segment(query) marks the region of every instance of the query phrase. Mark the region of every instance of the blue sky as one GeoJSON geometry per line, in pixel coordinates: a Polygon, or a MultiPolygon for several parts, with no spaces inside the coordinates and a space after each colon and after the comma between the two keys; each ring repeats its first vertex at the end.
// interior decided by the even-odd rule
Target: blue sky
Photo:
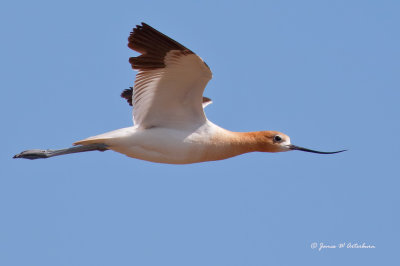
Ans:
{"type": "Polygon", "coordinates": [[[0,265],[142,265],[212,265],[398,265],[399,213],[399,137],[400,3],[395,1],[131,1],[10,1],[3,3],[0,12],[1,47],[0,51],[2,139],[0,178],[0,265]],[[132,159],[110,151],[86,153],[33,161],[11,159],[15,153],[32,148],[63,148],[82,138],[131,125],[131,109],[118,94],[133,84],[134,76],[127,59],[136,54],[126,47],[130,30],[142,20],[175,39],[200,55],[212,69],[214,76],[204,93],[215,102],[205,110],[209,119],[220,126],[236,131],[277,130],[288,134],[294,144],[327,151],[348,148],[349,152],[328,156],[298,152],[275,154],[252,153],[223,161],[180,166],[158,164],[132,159]],[[346,242],[375,245],[375,249],[335,249],[319,251],[310,247],[313,242],[331,245],[346,242]]]}

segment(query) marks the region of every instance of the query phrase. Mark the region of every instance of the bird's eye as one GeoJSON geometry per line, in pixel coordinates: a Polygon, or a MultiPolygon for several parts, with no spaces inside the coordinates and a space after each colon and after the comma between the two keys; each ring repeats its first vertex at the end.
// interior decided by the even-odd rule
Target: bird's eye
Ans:
{"type": "Polygon", "coordinates": [[[283,139],[278,135],[277,134],[274,138],[274,141],[279,142],[283,139]]]}

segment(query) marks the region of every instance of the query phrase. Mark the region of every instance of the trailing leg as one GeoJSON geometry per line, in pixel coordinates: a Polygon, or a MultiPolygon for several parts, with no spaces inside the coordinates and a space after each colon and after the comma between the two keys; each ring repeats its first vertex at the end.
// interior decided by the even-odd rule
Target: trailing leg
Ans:
{"type": "Polygon", "coordinates": [[[107,145],[103,144],[88,144],[90,145],[85,145],[68,148],[64,149],[52,150],[44,150],[36,149],[24,151],[12,157],[15,158],[19,158],[30,159],[30,160],[47,158],[61,155],[91,151],[103,151],[101,152],[108,150],[107,145]]]}

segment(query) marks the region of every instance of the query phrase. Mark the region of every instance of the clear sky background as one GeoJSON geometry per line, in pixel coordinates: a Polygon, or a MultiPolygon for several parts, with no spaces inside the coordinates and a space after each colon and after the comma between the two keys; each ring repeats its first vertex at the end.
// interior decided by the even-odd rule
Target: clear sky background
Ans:
{"type": "Polygon", "coordinates": [[[400,1],[88,1],[6,1],[0,7],[1,138],[0,197],[0,266],[55,265],[226,266],[253,265],[399,265],[400,214],[399,209],[400,61],[400,1]],[[205,110],[209,119],[220,126],[236,131],[277,130],[288,134],[295,145],[329,151],[346,148],[348,152],[335,155],[321,155],[299,152],[275,154],[253,153],[222,161],[180,166],[158,164],[132,159],[110,151],[85,153],[33,161],[11,159],[14,154],[30,148],[63,148],[82,138],[131,125],[131,109],[119,95],[122,90],[133,85],[134,73],[127,60],[136,53],[127,48],[127,38],[132,28],[143,20],[199,54],[215,74],[204,93],[215,102],[205,110]],[[336,249],[319,251],[310,247],[313,242],[336,245],[342,242],[375,245],[375,249],[336,249]]]}

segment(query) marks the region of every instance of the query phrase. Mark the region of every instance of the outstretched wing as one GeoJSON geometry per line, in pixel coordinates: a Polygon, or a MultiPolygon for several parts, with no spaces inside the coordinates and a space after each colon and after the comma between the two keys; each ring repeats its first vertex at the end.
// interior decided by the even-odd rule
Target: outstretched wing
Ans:
{"type": "Polygon", "coordinates": [[[205,86],[212,77],[212,74],[209,68],[202,59],[187,48],[146,24],[139,25],[130,33],[128,46],[142,55],[130,58],[130,62],[133,68],[138,70],[133,91],[133,115],[135,124],[145,128],[156,126],[175,127],[188,126],[203,123],[206,119],[203,109],[203,94],[205,86]]]}

